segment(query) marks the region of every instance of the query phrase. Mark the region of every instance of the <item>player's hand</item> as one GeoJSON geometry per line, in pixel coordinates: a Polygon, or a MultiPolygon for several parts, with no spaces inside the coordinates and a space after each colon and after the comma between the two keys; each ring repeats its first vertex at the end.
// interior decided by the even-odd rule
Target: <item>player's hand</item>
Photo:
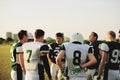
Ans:
{"type": "Polygon", "coordinates": [[[25,68],[22,68],[23,73],[26,74],[26,72],[25,68]]]}
{"type": "Polygon", "coordinates": [[[103,80],[103,76],[99,76],[97,75],[93,77],[93,80],[103,80]]]}
{"type": "Polygon", "coordinates": [[[102,78],[99,76],[97,76],[97,80],[100,80],[102,78]]]}
{"type": "Polygon", "coordinates": [[[70,70],[72,70],[72,74],[76,74],[80,73],[82,69],[81,66],[75,66],[70,70]]]}

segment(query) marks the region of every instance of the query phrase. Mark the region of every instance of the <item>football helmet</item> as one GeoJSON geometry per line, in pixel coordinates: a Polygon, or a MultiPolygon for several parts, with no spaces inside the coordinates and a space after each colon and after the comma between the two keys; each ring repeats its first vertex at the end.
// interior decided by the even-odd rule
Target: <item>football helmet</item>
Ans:
{"type": "Polygon", "coordinates": [[[70,42],[78,42],[83,43],[84,39],[82,35],[83,34],[81,34],[77,32],[73,34],[72,34],[70,38],[70,42]]]}
{"type": "Polygon", "coordinates": [[[32,33],[28,32],[28,39],[34,39],[32,33]]]}

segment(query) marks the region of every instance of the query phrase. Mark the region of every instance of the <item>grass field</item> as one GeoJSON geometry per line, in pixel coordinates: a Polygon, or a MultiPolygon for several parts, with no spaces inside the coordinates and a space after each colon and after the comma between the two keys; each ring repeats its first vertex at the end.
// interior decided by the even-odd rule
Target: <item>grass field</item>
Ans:
{"type": "Polygon", "coordinates": [[[0,80],[11,80],[10,75],[10,52],[9,54],[10,49],[10,45],[0,45],[0,80]]]}
{"type": "MultiPolygon", "coordinates": [[[[11,67],[10,60],[10,45],[0,45],[0,80],[11,80],[10,73],[11,69],[10,65],[11,67]]],[[[48,80],[47,76],[45,74],[45,79],[48,80]]]]}

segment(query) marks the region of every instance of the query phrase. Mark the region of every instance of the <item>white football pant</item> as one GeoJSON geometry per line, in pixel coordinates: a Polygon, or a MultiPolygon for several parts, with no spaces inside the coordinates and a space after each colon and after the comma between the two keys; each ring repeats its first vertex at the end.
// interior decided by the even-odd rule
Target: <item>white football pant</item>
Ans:
{"type": "Polygon", "coordinates": [[[88,69],[86,73],[87,77],[87,80],[92,80],[93,78],[94,73],[95,75],[96,69],[88,69]]]}
{"type": "Polygon", "coordinates": [[[36,73],[26,72],[25,79],[26,80],[39,80],[39,76],[38,73],[36,73]]]}
{"type": "MultiPolygon", "coordinates": [[[[17,80],[17,71],[13,70],[11,70],[11,76],[12,80],[17,80]]],[[[25,80],[25,76],[23,72],[22,76],[23,78],[21,79],[25,80]]]]}
{"type": "Polygon", "coordinates": [[[118,70],[109,70],[108,75],[108,80],[120,80],[120,71],[118,70]]]}
{"type": "Polygon", "coordinates": [[[50,68],[51,72],[52,78],[54,80],[58,79],[57,78],[58,69],[56,64],[52,63],[50,67],[51,69],[50,68]]]}
{"type": "Polygon", "coordinates": [[[87,80],[87,78],[85,77],[71,77],[73,78],[69,78],[69,80],[87,80]]]}

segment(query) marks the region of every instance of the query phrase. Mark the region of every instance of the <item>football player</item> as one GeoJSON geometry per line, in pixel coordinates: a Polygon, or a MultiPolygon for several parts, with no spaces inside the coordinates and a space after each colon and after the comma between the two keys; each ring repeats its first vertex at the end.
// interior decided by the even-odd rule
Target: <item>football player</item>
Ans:
{"type": "Polygon", "coordinates": [[[86,72],[88,80],[92,80],[94,75],[97,71],[99,64],[100,60],[99,51],[99,47],[98,47],[100,43],[100,42],[97,41],[98,37],[98,34],[95,32],[91,32],[91,34],[89,36],[89,44],[92,48],[93,52],[93,54],[97,60],[97,63],[91,66],[87,67],[87,72],[86,72]]]}
{"type": "Polygon", "coordinates": [[[24,58],[20,61],[22,61],[21,66],[26,73],[25,80],[41,80],[40,76],[41,78],[41,72],[42,70],[44,74],[44,68],[41,68],[41,64],[43,64],[43,62],[40,58],[40,56],[44,56],[47,55],[48,51],[49,53],[49,49],[48,47],[44,42],[43,44],[44,36],[44,31],[40,29],[37,29],[35,32],[34,38],[34,42],[28,42],[23,44],[21,48],[20,46],[18,49],[18,51],[22,53],[22,52],[24,53],[23,56],[24,58]]]}
{"type": "MultiPolygon", "coordinates": [[[[60,46],[63,42],[64,41],[64,37],[63,33],[58,32],[57,34],[56,32],[56,43],[53,43],[49,44],[50,51],[49,54],[49,58],[52,63],[51,65],[51,69],[52,79],[55,80],[61,80],[62,76],[61,78],[61,74],[60,74],[56,64],[56,58],[60,50],[60,46]]],[[[62,59],[63,66],[65,66],[65,58],[62,59]]]]}
{"type": "Polygon", "coordinates": [[[92,50],[89,45],[85,44],[82,44],[84,39],[83,40],[83,36],[79,33],[74,33],[70,38],[70,42],[63,43],[63,46],[62,44],[61,49],[56,59],[57,63],[58,66],[63,76],[66,76],[66,71],[65,73],[63,66],[62,68],[61,60],[64,56],[65,54],[66,56],[66,63],[68,67],[68,72],[69,80],[87,80],[84,68],[85,68],[94,64],[97,62],[96,59],[92,54],[92,50]],[[85,63],[87,58],[87,56],[89,61],[86,63],[85,63]]]}
{"type": "Polygon", "coordinates": [[[12,68],[11,72],[11,76],[12,80],[25,80],[23,79],[24,73],[23,75],[22,70],[20,64],[18,54],[20,54],[16,51],[17,47],[23,46],[21,45],[26,42],[27,42],[28,38],[27,31],[26,30],[22,30],[18,32],[18,37],[19,41],[18,42],[13,44],[10,50],[11,57],[11,61],[12,65],[11,68],[12,68]]]}
{"type": "Polygon", "coordinates": [[[97,80],[100,80],[101,77],[100,77],[102,73],[102,72],[104,68],[104,80],[120,80],[120,74],[119,70],[120,60],[120,45],[117,41],[116,43],[116,35],[114,31],[109,31],[106,36],[106,39],[107,43],[103,43],[100,45],[100,49],[101,51],[100,52],[102,55],[101,61],[99,67],[98,75],[97,80]]]}
{"type": "Polygon", "coordinates": [[[119,29],[118,36],[117,42],[119,42],[120,44],[120,31],[119,29]]]}

